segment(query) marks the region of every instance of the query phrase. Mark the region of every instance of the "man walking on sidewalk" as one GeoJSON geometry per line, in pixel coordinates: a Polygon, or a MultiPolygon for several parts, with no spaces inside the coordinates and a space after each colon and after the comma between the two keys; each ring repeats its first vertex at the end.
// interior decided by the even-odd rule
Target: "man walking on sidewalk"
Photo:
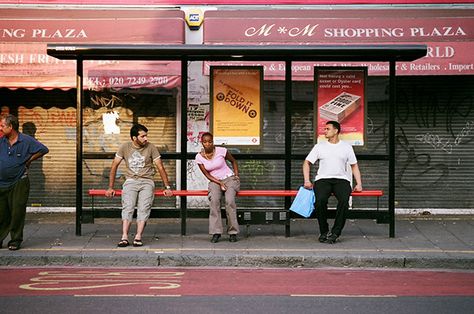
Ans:
{"type": "Polygon", "coordinates": [[[361,176],[354,151],[351,145],[339,139],[339,135],[341,131],[341,125],[336,121],[328,121],[325,126],[325,136],[327,140],[316,144],[306,158],[303,164],[304,187],[308,189],[314,188],[315,198],[315,209],[318,219],[320,232],[319,241],[323,243],[335,243],[337,239],[340,235],[345,224],[346,214],[349,208],[349,200],[351,193],[350,176],[347,168],[347,164],[351,165],[353,175],[356,181],[354,191],[362,191],[362,185],[361,176]],[[327,209],[328,199],[333,193],[338,201],[336,211],[336,217],[330,233],[327,218],[327,209]],[[314,164],[319,159],[319,165],[314,184],[310,181],[310,164],[314,164]]]}
{"type": "Polygon", "coordinates": [[[10,232],[11,239],[8,244],[9,250],[18,250],[23,240],[23,232],[25,221],[26,211],[26,207],[29,195],[30,183],[28,176],[28,171],[32,161],[36,160],[49,152],[48,148],[37,140],[30,136],[19,132],[19,122],[16,116],[9,114],[2,117],[0,121],[0,130],[4,135],[0,140],[0,249],[4,240],[10,232]]]}
{"type": "Polygon", "coordinates": [[[106,197],[113,197],[115,194],[114,186],[117,170],[122,160],[125,160],[127,169],[126,176],[126,180],[123,185],[122,196],[122,237],[118,244],[119,248],[129,246],[128,235],[132,220],[135,207],[137,205],[137,231],[133,242],[133,246],[143,246],[142,237],[145,226],[150,214],[154,198],[155,183],[153,179],[155,172],[154,163],[165,185],[164,196],[173,196],[169,182],[167,173],[163,165],[160,154],[156,146],[149,142],[147,138],[148,130],[144,125],[136,124],[131,127],[130,133],[131,141],[121,145],[112,163],[109,178],[109,186],[106,192],[106,197]]]}

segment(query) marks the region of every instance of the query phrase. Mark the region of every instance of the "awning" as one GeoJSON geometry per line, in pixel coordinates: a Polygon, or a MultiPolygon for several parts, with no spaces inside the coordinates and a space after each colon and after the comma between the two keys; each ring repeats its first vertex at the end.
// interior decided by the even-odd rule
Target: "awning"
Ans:
{"type": "MultiPolygon", "coordinates": [[[[183,12],[175,9],[161,10],[120,10],[98,9],[92,10],[56,9],[1,9],[0,14],[0,86],[13,89],[20,88],[32,89],[36,88],[51,89],[56,88],[67,89],[76,87],[75,76],[76,67],[74,61],[60,60],[51,57],[46,54],[47,43],[83,43],[180,44],[184,43],[185,24],[183,12]]],[[[85,62],[85,75],[88,79],[86,83],[88,88],[105,87],[130,87],[171,88],[180,84],[180,62],[126,62],[112,61],[110,62],[85,62]]]]}
{"type": "MultiPolygon", "coordinates": [[[[474,50],[474,9],[435,9],[431,8],[387,9],[332,9],[278,10],[225,10],[207,11],[204,15],[204,43],[211,45],[276,45],[368,45],[393,44],[398,45],[422,43],[428,46],[427,56],[414,62],[401,62],[397,64],[397,75],[474,75],[474,64],[471,52],[474,50]]],[[[294,63],[293,75],[298,79],[313,78],[313,66],[336,65],[350,66],[355,65],[347,62],[343,64],[320,63],[294,63]]],[[[284,78],[284,63],[261,63],[265,68],[265,76],[273,79],[284,78]]],[[[388,75],[388,63],[368,62],[363,64],[369,67],[369,75],[388,75]]]]}

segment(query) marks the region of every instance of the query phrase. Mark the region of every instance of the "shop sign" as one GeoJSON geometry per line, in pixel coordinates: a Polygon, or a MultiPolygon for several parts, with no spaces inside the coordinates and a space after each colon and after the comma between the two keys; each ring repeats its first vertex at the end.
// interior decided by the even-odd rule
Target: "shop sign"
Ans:
{"type": "MultiPolygon", "coordinates": [[[[426,44],[428,48],[426,57],[410,62],[398,62],[397,75],[474,75],[474,60],[471,52],[474,47],[474,10],[466,9],[388,9],[354,10],[295,10],[209,11],[205,13],[204,40],[206,44],[240,44],[267,45],[271,44],[286,45],[332,45],[421,44],[426,44]]],[[[312,66],[358,66],[367,66],[369,75],[388,75],[388,62],[355,63],[326,62],[324,63],[301,63],[297,67],[299,71],[292,70],[294,75],[312,78],[312,66]]],[[[265,76],[284,76],[284,63],[266,63],[265,76]]]]}
{"type": "MultiPolygon", "coordinates": [[[[179,10],[96,10],[3,9],[0,12],[0,86],[10,88],[41,88],[46,89],[59,88],[66,89],[75,87],[76,62],[72,60],[59,60],[46,54],[47,43],[108,44],[118,43],[123,44],[184,44],[185,21],[183,12],[179,10]]],[[[95,89],[103,87],[162,88],[176,87],[179,83],[180,69],[179,62],[131,62],[112,60],[86,61],[84,67],[85,87],[95,89]]]]}

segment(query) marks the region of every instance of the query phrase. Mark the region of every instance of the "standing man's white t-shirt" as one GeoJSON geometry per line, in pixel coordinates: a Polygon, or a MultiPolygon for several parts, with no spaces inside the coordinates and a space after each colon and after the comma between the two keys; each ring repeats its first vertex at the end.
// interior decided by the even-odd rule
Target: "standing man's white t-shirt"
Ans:
{"type": "Polygon", "coordinates": [[[352,146],[346,142],[341,140],[336,144],[325,141],[316,144],[306,158],[309,162],[313,164],[319,159],[319,166],[315,180],[333,178],[344,179],[350,181],[348,175],[347,164],[352,165],[358,163],[352,146]]]}

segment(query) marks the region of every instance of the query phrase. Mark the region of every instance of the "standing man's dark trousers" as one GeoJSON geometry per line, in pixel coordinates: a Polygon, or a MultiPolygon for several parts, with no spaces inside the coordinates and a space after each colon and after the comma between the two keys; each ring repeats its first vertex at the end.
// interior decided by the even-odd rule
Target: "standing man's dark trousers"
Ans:
{"type": "Polygon", "coordinates": [[[29,195],[30,183],[28,176],[19,180],[14,184],[7,188],[0,188],[0,245],[10,232],[11,239],[8,244],[9,247],[10,245],[19,247],[23,240],[23,231],[25,222],[26,210],[26,206],[29,195]]]}
{"type": "Polygon", "coordinates": [[[340,236],[340,235],[345,224],[346,216],[349,206],[349,200],[352,190],[349,181],[344,179],[320,179],[315,182],[313,186],[315,194],[315,209],[318,220],[321,235],[329,232],[329,228],[327,220],[328,200],[333,193],[338,201],[336,211],[336,215],[334,223],[330,233],[340,236]]]}

